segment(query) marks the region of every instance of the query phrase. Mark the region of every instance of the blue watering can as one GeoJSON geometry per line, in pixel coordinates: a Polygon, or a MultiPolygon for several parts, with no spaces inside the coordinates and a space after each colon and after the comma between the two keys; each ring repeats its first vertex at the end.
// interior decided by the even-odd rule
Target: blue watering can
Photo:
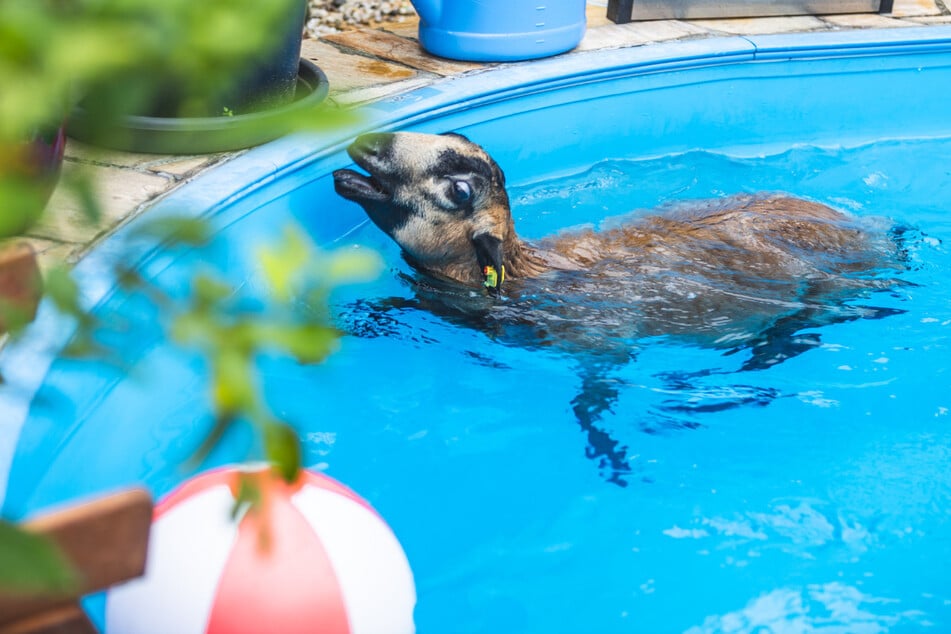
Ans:
{"type": "Polygon", "coordinates": [[[577,46],[584,34],[586,24],[585,0],[411,0],[420,17],[419,32],[420,43],[430,53],[447,58],[475,61],[512,61],[539,58],[567,51],[577,46]]]}

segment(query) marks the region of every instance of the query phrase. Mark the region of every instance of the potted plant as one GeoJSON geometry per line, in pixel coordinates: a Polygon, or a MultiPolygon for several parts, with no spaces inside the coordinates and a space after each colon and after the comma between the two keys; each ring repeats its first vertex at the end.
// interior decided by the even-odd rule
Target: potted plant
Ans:
{"type": "Polygon", "coordinates": [[[64,127],[62,125],[47,132],[34,134],[32,138],[22,143],[10,143],[0,154],[0,202],[4,210],[0,218],[0,333],[22,326],[34,318],[42,290],[41,277],[34,250],[27,242],[15,238],[28,229],[40,216],[58,180],[65,147],[64,127]]]}
{"type": "Polygon", "coordinates": [[[221,1],[184,4],[175,18],[193,23],[189,26],[156,20],[154,14],[164,15],[164,9],[147,2],[137,9],[131,20],[148,23],[156,40],[164,44],[155,50],[147,51],[140,66],[151,67],[155,72],[137,72],[108,78],[88,87],[83,99],[70,117],[69,134],[77,139],[116,149],[171,154],[225,151],[257,144],[285,133],[290,127],[285,123],[296,113],[310,108],[324,99],[328,90],[326,77],[314,64],[299,57],[308,0],[275,0],[265,3],[236,0],[227,3],[221,1]],[[229,21],[238,12],[257,13],[262,24],[256,37],[230,32],[229,21]],[[175,53],[174,48],[208,54],[205,59],[198,60],[175,53]],[[211,44],[187,39],[189,34],[202,31],[211,44]]]}

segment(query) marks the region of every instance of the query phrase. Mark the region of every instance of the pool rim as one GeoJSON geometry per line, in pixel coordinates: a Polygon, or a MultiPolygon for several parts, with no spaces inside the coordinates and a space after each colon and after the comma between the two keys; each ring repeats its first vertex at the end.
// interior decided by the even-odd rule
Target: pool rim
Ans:
{"type": "MultiPolygon", "coordinates": [[[[361,120],[331,131],[286,137],[255,148],[213,168],[165,195],[102,241],[72,269],[79,287],[81,304],[93,310],[117,289],[111,264],[134,254],[136,266],[142,266],[163,247],[154,241],[133,235],[142,222],[184,212],[195,217],[212,217],[277,180],[341,151],[354,136],[373,130],[389,130],[416,125],[472,108],[572,86],[671,71],[688,71],[709,66],[761,61],[799,61],[936,52],[951,53],[951,25],[820,32],[754,36],[732,36],[680,41],[638,47],[576,52],[545,59],[493,67],[455,78],[448,78],[362,106],[361,120]]],[[[49,300],[43,300],[35,320],[20,339],[8,341],[0,353],[0,374],[13,380],[0,388],[0,512],[7,497],[8,480],[22,427],[28,419],[35,394],[43,384],[50,367],[76,330],[74,322],[56,313],[49,300]]]]}

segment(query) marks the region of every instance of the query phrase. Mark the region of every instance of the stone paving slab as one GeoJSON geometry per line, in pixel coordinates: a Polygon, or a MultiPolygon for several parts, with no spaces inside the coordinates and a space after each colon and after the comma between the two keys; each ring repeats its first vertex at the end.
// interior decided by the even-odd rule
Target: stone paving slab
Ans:
{"type": "Polygon", "coordinates": [[[37,224],[27,233],[28,237],[39,238],[57,242],[84,244],[89,243],[131,217],[145,204],[171,188],[175,180],[166,176],[145,173],[132,169],[113,166],[87,166],[68,160],[64,165],[61,184],[54,192],[46,212],[37,224]],[[80,200],[68,184],[79,169],[84,169],[96,189],[101,206],[99,222],[91,224],[84,211],[80,200]]]}
{"type": "Polygon", "coordinates": [[[452,76],[483,67],[483,64],[447,60],[427,54],[415,40],[402,37],[389,32],[372,29],[358,29],[326,36],[321,39],[386,60],[395,61],[410,67],[443,76],[452,76]]]}
{"type": "Polygon", "coordinates": [[[757,35],[804,32],[828,29],[828,25],[820,18],[813,16],[791,16],[783,17],[742,18],[693,20],[686,22],[710,31],[735,35],[757,35]]]}
{"type": "Polygon", "coordinates": [[[320,40],[307,39],[303,41],[301,55],[319,66],[326,75],[329,83],[335,92],[345,92],[353,89],[384,85],[413,78],[420,74],[417,70],[408,66],[345,51],[338,47],[320,40]]]}
{"type": "Polygon", "coordinates": [[[700,25],[676,20],[661,20],[656,21],[622,24],[624,25],[611,24],[597,28],[587,30],[584,37],[577,50],[592,50],[643,45],[648,43],[666,41],[711,34],[710,30],[700,25]]]}
{"type": "Polygon", "coordinates": [[[99,164],[123,167],[137,168],[158,159],[157,155],[152,154],[125,152],[113,152],[109,150],[92,146],[70,138],[66,146],[65,155],[66,159],[93,165],[99,164]]]}
{"type": "Polygon", "coordinates": [[[418,39],[418,19],[408,19],[398,23],[385,23],[379,26],[380,29],[398,36],[410,39],[418,39]]]}
{"type": "Polygon", "coordinates": [[[344,107],[355,107],[366,104],[430,85],[433,81],[432,76],[420,76],[412,79],[390,84],[371,86],[352,90],[333,96],[333,101],[337,104],[344,107]]]}
{"type": "Polygon", "coordinates": [[[589,0],[586,5],[586,13],[587,29],[594,29],[615,24],[607,18],[607,1],[601,2],[593,1],[589,0]]]}
{"type": "Polygon", "coordinates": [[[939,15],[937,16],[929,16],[915,17],[908,20],[907,21],[920,25],[937,24],[951,24],[951,15],[939,15]]]}
{"type": "Polygon", "coordinates": [[[827,23],[838,27],[859,28],[883,28],[915,26],[915,24],[907,21],[879,14],[841,14],[843,15],[825,16],[821,19],[827,23]]]}
{"type": "Polygon", "coordinates": [[[39,238],[30,237],[25,240],[32,246],[37,256],[37,261],[41,271],[45,271],[55,266],[62,264],[72,265],[77,262],[88,246],[84,243],[71,243],[39,238]]]}
{"type": "Polygon", "coordinates": [[[893,9],[890,15],[893,17],[903,17],[920,16],[939,15],[945,13],[938,5],[936,0],[894,0],[893,9]]]}
{"type": "Polygon", "coordinates": [[[150,162],[144,166],[147,171],[160,175],[169,176],[176,181],[181,181],[189,178],[193,175],[219,162],[225,158],[226,154],[187,156],[182,157],[178,156],[165,157],[150,162]]]}
{"type": "Polygon", "coordinates": [[[126,168],[142,172],[153,173],[170,177],[175,181],[185,179],[204,168],[220,161],[225,155],[219,154],[188,156],[162,155],[156,154],[124,152],[95,147],[69,138],[65,153],[66,160],[74,163],[94,166],[126,168]]]}

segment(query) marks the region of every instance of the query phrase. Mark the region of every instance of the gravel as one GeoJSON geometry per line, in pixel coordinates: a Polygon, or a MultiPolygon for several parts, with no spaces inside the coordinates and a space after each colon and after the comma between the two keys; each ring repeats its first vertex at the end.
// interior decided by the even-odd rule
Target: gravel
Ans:
{"type": "Polygon", "coordinates": [[[326,34],[361,26],[367,26],[382,22],[400,22],[416,14],[409,0],[309,0],[309,18],[306,25],[307,36],[315,38],[326,34]]]}

